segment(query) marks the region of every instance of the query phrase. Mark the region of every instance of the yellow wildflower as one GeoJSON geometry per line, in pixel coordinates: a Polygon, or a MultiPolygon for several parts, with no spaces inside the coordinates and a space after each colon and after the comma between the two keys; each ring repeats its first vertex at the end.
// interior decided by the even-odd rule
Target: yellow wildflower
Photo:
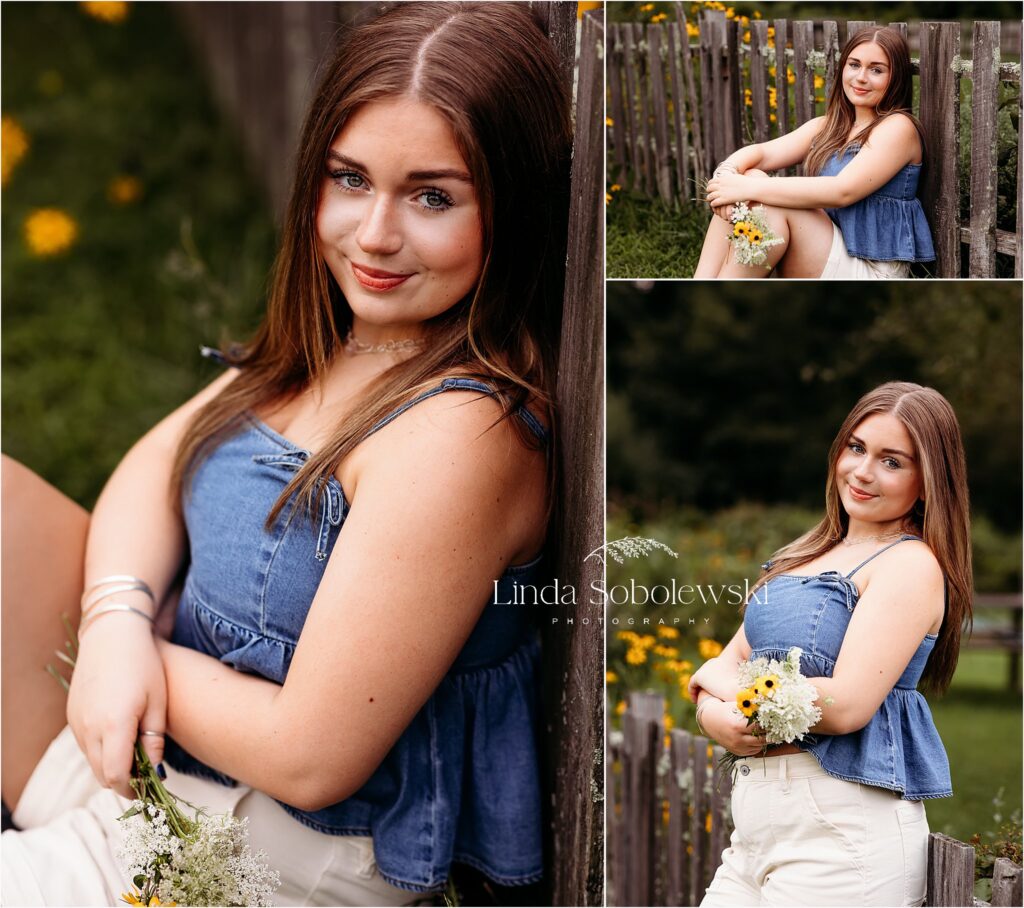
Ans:
{"type": "Polygon", "coordinates": [[[640,12],[650,12],[654,7],[654,3],[647,3],[640,6],[640,12]]]}
{"type": "Polygon", "coordinates": [[[795,83],[795,74],[791,71],[787,70],[787,83],[791,85],[795,83]]]}
{"type": "Polygon", "coordinates": [[[648,648],[652,647],[656,642],[656,638],[652,635],[646,634],[638,638],[637,645],[648,648]]]}
{"type": "Polygon", "coordinates": [[[757,706],[755,702],[755,692],[749,688],[741,691],[737,694],[736,699],[737,706],[743,715],[749,718],[756,712],[757,706]]]}
{"type": "Polygon", "coordinates": [[[610,117],[606,117],[606,127],[610,127],[614,126],[614,120],[610,117]]]}
{"type": "Polygon", "coordinates": [[[762,17],[760,11],[755,10],[753,13],[753,17],[756,19],[760,19],[762,17]]]}
{"type": "Polygon", "coordinates": [[[772,40],[775,36],[775,30],[774,26],[769,25],[767,29],[767,37],[772,40]]]}
{"type": "Polygon", "coordinates": [[[662,645],[653,647],[653,652],[658,655],[669,659],[673,659],[678,655],[678,651],[676,648],[662,645]]]}
{"type": "Polygon", "coordinates": [[[741,25],[745,27],[749,25],[750,19],[746,16],[740,16],[738,20],[741,25]]]}
{"type": "Polygon", "coordinates": [[[777,120],[776,114],[772,113],[769,118],[769,119],[771,123],[775,123],[777,120]]]}
{"type": "Polygon", "coordinates": [[[621,186],[620,184],[615,183],[610,187],[610,191],[614,193],[620,191],[622,187],[621,186]]]}
{"type": "Polygon", "coordinates": [[[665,639],[678,639],[680,634],[678,629],[671,627],[664,626],[658,628],[658,636],[659,636],[665,639]]]}
{"type": "MultiPolygon", "coordinates": [[[[751,226],[747,221],[740,221],[734,225],[734,236],[738,237],[745,236],[749,233],[751,226]]],[[[705,641],[701,641],[698,647],[701,651],[703,657],[703,651],[701,647],[705,641]]]]}
{"type": "Polygon", "coordinates": [[[617,633],[618,639],[628,642],[633,642],[638,639],[638,635],[634,632],[630,631],[621,631],[617,633]]]}
{"type": "Polygon", "coordinates": [[[92,17],[110,23],[119,23],[127,19],[129,3],[119,0],[89,0],[80,4],[83,12],[92,17]]]}
{"type": "Polygon", "coordinates": [[[645,663],[647,659],[647,651],[642,647],[633,646],[627,651],[626,658],[627,663],[633,665],[640,665],[645,663]]]}
{"type": "Polygon", "coordinates": [[[744,32],[743,38],[743,42],[749,44],[751,41],[751,32],[748,30],[744,32]]]}
{"type": "MultiPolygon", "coordinates": [[[[721,653],[723,648],[721,644],[712,639],[701,639],[698,644],[698,650],[702,658],[709,659],[717,656],[721,653]]],[[[748,229],[752,229],[752,225],[747,224],[748,229]]]]}
{"type": "Polygon", "coordinates": [[[612,198],[611,194],[607,193],[606,194],[606,205],[610,203],[612,199],[612,198]]]}
{"type": "Polygon", "coordinates": [[[627,705],[625,700],[621,700],[616,704],[615,711],[616,716],[622,716],[626,710],[627,705]]]}
{"type": "Polygon", "coordinates": [[[669,18],[667,13],[661,12],[652,17],[650,21],[653,23],[659,23],[664,21],[669,18]]]}
{"type": "Polygon", "coordinates": [[[750,232],[749,236],[749,240],[752,245],[758,245],[763,241],[763,236],[761,232],[755,229],[750,232]]]}
{"type": "Polygon", "coordinates": [[[582,0],[578,3],[577,10],[577,15],[578,19],[582,19],[585,12],[586,12],[592,9],[598,9],[602,7],[602,3],[601,0],[582,0]]]}
{"type": "Polygon", "coordinates": [[[56,255],[65,251],[72,245],[77,237],[78,229],[74,220],[64,212],[58,209],[37,209],[25,220],[24,227],[26,240],[32,252],[39,257],[46,257],[56,255]]]}
{"type": "Polygon", "coordinates": [[[117,205],[126,205],[134,203],[142,196],[142,184],[135,176],[121,174],[115,177],[109,182],[107,189],[107,197],[110,202],[117,205]]]}
{"type": "Polygon", "coordinates": [[[688,688],[691,678],[691,673],[680,673],[678,680],[680,693],[684,698],[688,698],[688,688]]]}
{"type": "Polygon", "coordinates": [[[710,811],[706,812],[705,828],[706,832],[710,834],[712,827],[712,815],[710,811]]]}
{"type": "Polygon", "coordinates": [[[734,8],[730,7],[726,9],[726,19],[733,19],[735,16],[735,12],[734,8]]]}
{"type": "Polygon", "coordinates": [[[778,677],[773,674],[767,674],[756,679],[753,686],[753,690],[759,695],[770,698],[773,697],[778,685],[778,677]]]}
{"type": "Polygon", "coordinates": [[[27,134],[12,116],[3,116],[0,128],[0,168],[3,172],[0,180],[3,186],[7,184],[14,169],[28,151],[29,145],[27,134]]]}
{"type": "MultiPolygon", "coordinates": [[[[670,816],[669,811],[669,800],[664,798],[662,806],[662,824],[666,827],[669,823],[670,816]]],[[[667,750],[671,741],[667,734],[665,737],[665,746],[667,750]]]]}
{"type": "Polygon", "coordinates": [[[777,71],[775,66],[770,66],[768,71],[770,78],[775,79],[777,71]]]}
{"type": "Polygon", "coordinates": [[[615,683],[619,681],[619,676],[613,671],[610,670],[606,672],[606,683],[611,684],[615,683]]]}
{"type": "MultiPolygon", "coordinates": [[[[122,893],[121,899],[129,905],[138,906],[146,906],[147,904],[141,900],[142,893],[138,889],[133,887],[132,892],[122,893]]],[[[158,896],[154,894],[148,902],[148,906],[167,906],[167,908],[176,908],[176,903],[170,902],[165,903],[161,902],[158,896]]]]}
{"type": "Polygon", "coordinates": [[[814,80],[814,88],[817,89],[824,87],[825,83],[824,77],[815,73],[814,80]]]}
{"type": "Polygon", "coordinates": [[[700,31],[697,25],[687,21],[686,26],[688,38],[692,38],[699,37],[700,31]]]}

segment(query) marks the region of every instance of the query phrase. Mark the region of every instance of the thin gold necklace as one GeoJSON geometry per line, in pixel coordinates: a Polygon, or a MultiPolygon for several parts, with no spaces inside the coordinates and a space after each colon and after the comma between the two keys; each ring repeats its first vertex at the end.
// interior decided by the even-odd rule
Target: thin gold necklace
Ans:
{"type": "Polygon", "coordinates": [[[425,346],[425,339],[390,340],[379,344],[369,344],[356,338],[350,328],[343,342],[343,348],[348,355],[404,352],[419,349],[425,346]]]}
{"type": "Polygon", "coordinates": [[[859,545],[865,542],[876,541],[881,541],[898,537],[904,535],[903,531],[892,532],[892,533],[863,537],[850,541],[848,537],[843,537],[840,541],[842,545],[849,546],[859,545]]]}

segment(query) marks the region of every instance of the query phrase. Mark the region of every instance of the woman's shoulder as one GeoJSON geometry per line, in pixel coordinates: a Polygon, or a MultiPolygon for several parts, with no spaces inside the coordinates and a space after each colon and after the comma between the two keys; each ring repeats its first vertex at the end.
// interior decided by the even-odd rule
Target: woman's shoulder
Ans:
{"type": "Polygon", "coordinates": [[[868,139],[866,144],[871,144],[871,140],[876,138],[883,139],[888,143],[900,143],[916,149],[921,149],[921,137],[917,122],[908,112],[900,111],[895,111],[880,118],[868,139]]]}
{"type": "Polygon", "coordinates": [[[907,539],[887,550],[884,557],[876,558],[873,580],[877,579],[883,582],[890,580],[900,580],[910,577],[923,589],[943,589],[944,577],[941,566],[931,547],[922,539],[907,539]]]}

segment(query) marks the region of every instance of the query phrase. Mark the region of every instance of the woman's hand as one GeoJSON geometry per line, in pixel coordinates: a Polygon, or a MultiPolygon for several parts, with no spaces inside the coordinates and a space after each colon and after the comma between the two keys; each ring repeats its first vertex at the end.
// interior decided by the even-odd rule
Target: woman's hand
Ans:
{"type": "Polygon", "coordinates": [[[740,202],[752,202],[751,194],[752,190],[751,185],[753,178],[737,173],[726,171],[721,171],[708,182],[706,192],[706,200],[711,207],[716,210],[740,202]]]}
{"type": "MultiPolygon", "coordinates": [[[[165,732],[166,716],[166,686],[162,663],[149,625],[131,613],[104,615],[83,634],[68,696],[67,719],[98,781],[123,797],[134,798],[129,781],[133,765],[134,745],[141,729],[165,732]]],[[[143,745],[154,766],[163,760],[164,737],[148,736],[142,738],[143,745]]]]}
{"type": "Polygon", "coordinates": [[[735,666],[723,661],[721,656],[707,660],[691,677],[688,688],[688,694],[692,702],[696,703],[701,690],[705,690],[713,696],[721,700],[733,700],[738,690],[738,686],[735,666]]]}
{"type": "Polygon", "coordinates": [[[749,756],[764,752],[764,740],[751,733],[757,730],[756,725],[748,725],[746,720],[733,703],[715,699],[708,700],[700,712],[700,723],[709,736],[731,753],[741,756],[749,756]]]}

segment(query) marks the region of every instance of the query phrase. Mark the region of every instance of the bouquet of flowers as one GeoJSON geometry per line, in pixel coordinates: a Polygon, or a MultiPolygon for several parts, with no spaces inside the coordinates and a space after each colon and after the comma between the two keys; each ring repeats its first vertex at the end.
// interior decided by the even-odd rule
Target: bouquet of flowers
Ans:
{"type": "MultiPolygon", "coordinates": [[[[792,647],[783,661],[760,658],[739,663],[738,672],[740,690],[736,698],[737,708],[746,717],[748,726],[757,725],[764,733],[764,752],[769,745],[788,743],[803,739],[811,727],[821,720],[821,710],[815,704],[819,692],[800,671],[801,648],[792,647]]],[[[731,767],[741,758],[728,752],[722,759],[721,765],[731,767]]]]}
{"type": "MultiPolygon", "coordinates": [[[[127,825],[118,858],[134,886],[131,891],[122,893],[122,901],[134,906],[267,906],[280,883],[279,874],[264,863],[265,852],[252,853],[248,845],[247,820],[227,815],[211,816],[168,791],[138,738],[136,740],[130,785],[137,796],[129,810],[118,819],[127,825]],[[183,808],[190,808],[191,816],[183,808]]],[[[56,652],[59,659],[74,669],[77,658],[77,635],[64,615],[68,638],[64,652],[56,652]]],[[[50,664],[46,670],[68,691],[68,681],[50,664]]]]}
{"type": "Polygon", "coordinates": [[[741,265],[771,267],[766,264],[768,251],[772,247],[780,244],[784,241],[770,229],[763,206],[750,207],[747,202],[739,202],[733,208],[730,218],[732,229],[729,239],[736,257],[736,261],[741,265]]]}

